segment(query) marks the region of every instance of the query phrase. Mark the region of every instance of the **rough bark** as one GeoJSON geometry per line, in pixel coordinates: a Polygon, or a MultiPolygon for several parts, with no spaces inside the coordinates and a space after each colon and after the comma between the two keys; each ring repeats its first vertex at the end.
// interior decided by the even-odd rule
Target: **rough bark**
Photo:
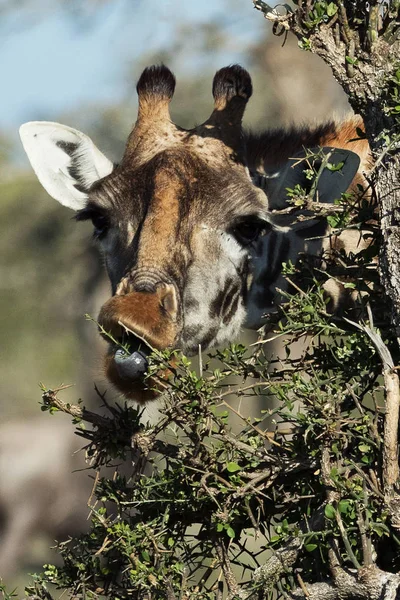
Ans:
{"type": "Polygon", "coordinates": [[[299,588],[290,594],[290,598],[294,599],[307,597],[310,600],[355,600],[368,598],[370,600],[395,600],[399,597],[400,583],[400,575],[384,572],[373,566],[373,567],[361,569],[356,573],[349,572],[338,568],[333,582],[324,582],[306,585],[305,590],[299,588]]]}
{"type": "Polygon", "coordinates": [[[390,161],[384,162],[377,170],[377,182],[376,186],[380,203],[381,219],[381,228],[383,239],[380,256],[380,262],[381,280],[384,287],[392,302],[393,310],[393,322],[396,328],[397,339],[400,340],[400,220],[400,157],[397,150],[397,156],[390,161]]]}

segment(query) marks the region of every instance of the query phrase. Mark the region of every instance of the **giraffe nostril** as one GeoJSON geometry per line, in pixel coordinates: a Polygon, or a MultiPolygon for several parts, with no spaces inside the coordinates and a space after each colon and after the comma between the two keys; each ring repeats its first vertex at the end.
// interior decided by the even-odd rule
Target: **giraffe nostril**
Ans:
{"type": "Polygon", "coordinates": [[[169,315],[173,320],[176,319],[178,311],[178,304],[176,290],[174,285],[169,284],[165,284],[160,287],[158,291],[160,298],[160,303],[163,308],[169,315]]]}

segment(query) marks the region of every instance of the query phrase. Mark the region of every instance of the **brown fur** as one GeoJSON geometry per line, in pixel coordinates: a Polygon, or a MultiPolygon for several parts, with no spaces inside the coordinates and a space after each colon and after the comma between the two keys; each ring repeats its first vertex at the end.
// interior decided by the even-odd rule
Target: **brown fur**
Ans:
{"type": "Polygon", "coordinates": [[[342,122],[331,121],[315,127],[292,128],[287,130],[280,129],[268,131],[259,135],[250,133],[246,134],[246,158],[250,170],[262,172],[281,165],[305,147],[310,148],[316,146],[328,146],[347,149],[357,153],[361,158],[360,171],[365,171],[370,168],[371,160],[369,144],[366,139],[358,139],[357,128],[363,129],[364,125],[361,116],[355,115],[342,122]]]}
{"type": "Polygon", "coordinates": [[[167,170],[163,170],[156,173],[155,177],[154,192],[152,203],[152,208],[142,232],[141,238],[141,242],[138,255],[138,263],[137,268],[140,269],[144,265],[151,263],[162,268],[168,260],[170,256],[171,249],[177,238],[177,228],[179,224],[179,198],[183,191],[182,186],[178,180],[167,170]]]}
{"type": "Polygon", "coordinates": [[[121,338],[125,328],[144,340],[149,346],[158,349],[164,349],[172,346],[176,338],[177,329],[176,320],[176,304],[174,300],[175,292],[173,287],[168,285],[159,285],[154,293],[144,292],[132,292],[125,295],[115,295],[103,305],[99,315],[99,321],[103,328],[115,338],[121,338]]]}

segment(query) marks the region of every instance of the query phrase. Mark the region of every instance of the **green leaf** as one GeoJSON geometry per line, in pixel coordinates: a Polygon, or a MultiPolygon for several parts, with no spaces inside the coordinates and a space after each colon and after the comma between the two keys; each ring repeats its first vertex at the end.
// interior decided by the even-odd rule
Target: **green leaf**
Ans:
{"type": "Polygon", "coordinates": [[[358,446],[359,449],[362,453],[366,453],[370,452],[371,448],[369,445],[363,443],[358,446]]]}
{"type": "Polygon", "coordinates": [[[318,547],[317,544],[309,543],[311,544],[306,544],[304,547],[306,551],[311,552],[315,550],[318,547]]]}
{"type": "Polygon", "coordinates": [[[338,469],[337,467],[333,467],[330,472],[330,478],[334,481],[336,481],[338,477],[338,469]]]}
{"type": "Polygon", "coordinates": [[[334,507],[330,504],[327,504],[325,507],[324,513],[326,518],[331,520],[335,519],[336,512],[334,507]]]}
{"type": "Polygon", "coordinates": [[[229,525],[226,529],[226,531],[227,535],[231,538],[233,538],[235,537],[235,533],[234,529],[230,526],[229,525]]]}
{"type": "Polygon", "coordinates": [[[241,468],[237,463],[233,462],[229,462],[228,464],[227,462],[227,468],[228,472],[233,473],[237,471],[241,470],[241,468]]]}
{"type": "Polygon", "coordinates": [[[334,16],[337,12],[338,8],[333,2],[330,2],[327,7],[326,12],[329,17],[330,17],[334,16]]]}
{"type": "Polygon", "coordinates": [[[344,164],[344,162],[340,162],[336,164],[330,163],[328,162],[326,166],[328,170],[333,171],[333,172],[341,170],[344,164]]]}
{"type": "Polygon", "coordinates": [[[338,509],[341,514],[344,514],[348,512],[350,506],[350,502],[345,500],[341,500],[338,504],[338,509]]]}
{"type": "Polygon", "coordinates": [[[222,532],[224,529],[224,524],[220,522],[218,524],[217,522],[216,528],[217,532],[222,532]]]}
{"type": "Polygon", "coordinates": [[[380,537],[386,535],[386,536],[390,535],[390,531],[388,527],[383,523],[378,523],[374,522],[372,523],[371,524],[371,529],[380,537]]]}
{"type": "Polygon", "coordinates": [[[328,224],[332,227],[336,227],[338,224],[340,219],[341,218],[336,215],[328,215],[327,218],[328,224]]]}
{"type": "Polygon", "coordinates": [[[303,308],[303,312],[307,313],[311,313],[310,314],[315,312],[315,308],[313,306],[309,305],[308,305],[303,308]]]}
{"type": "Polygon", "coordinates": [[[150,556],[148,551],[147,550],[143,550],[141,553],[142,558],[144,562],[149,562],[150,560],[150,556]]]}

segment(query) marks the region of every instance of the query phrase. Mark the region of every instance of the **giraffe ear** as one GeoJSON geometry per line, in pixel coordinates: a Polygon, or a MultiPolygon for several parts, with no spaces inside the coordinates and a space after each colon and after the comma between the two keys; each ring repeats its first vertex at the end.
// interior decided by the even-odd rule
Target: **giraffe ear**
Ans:
{"type": "Polygon", "coordinates": [[[357,172],[360,164],[360,157],[352,151],[327,147],[322,147],[300,152],[288,161],[276,172],[266,177],[262,185],[268,197],[268,203],[269,209],[282,209],[288,207],[288,189],[293,190],[297,185],[308,193],[312,195],[313,199],[322,203],[333,203],[335,199],[340,199],[341,194],[347,191],[357,172]],[[314,186],[315,176],[308,180],[305,170],[312,169],[318,178],[314,186]],[[328,157],[326,166],[321,170],[321,166],[325,157],[328,157]]]}
{"type": "Polygon", "coordinates": [[[87,201],[87,193],[94,182],[110,174],[113,169],[113,163],[106,158],[97,148],[88,136],[76,130],[57,123],[36,121],[38,122],[28,122],[20,127],[20,135],[24,149],[40,182],[49,194],[63,205],[75,210],[83,208],[87,201]]]}

